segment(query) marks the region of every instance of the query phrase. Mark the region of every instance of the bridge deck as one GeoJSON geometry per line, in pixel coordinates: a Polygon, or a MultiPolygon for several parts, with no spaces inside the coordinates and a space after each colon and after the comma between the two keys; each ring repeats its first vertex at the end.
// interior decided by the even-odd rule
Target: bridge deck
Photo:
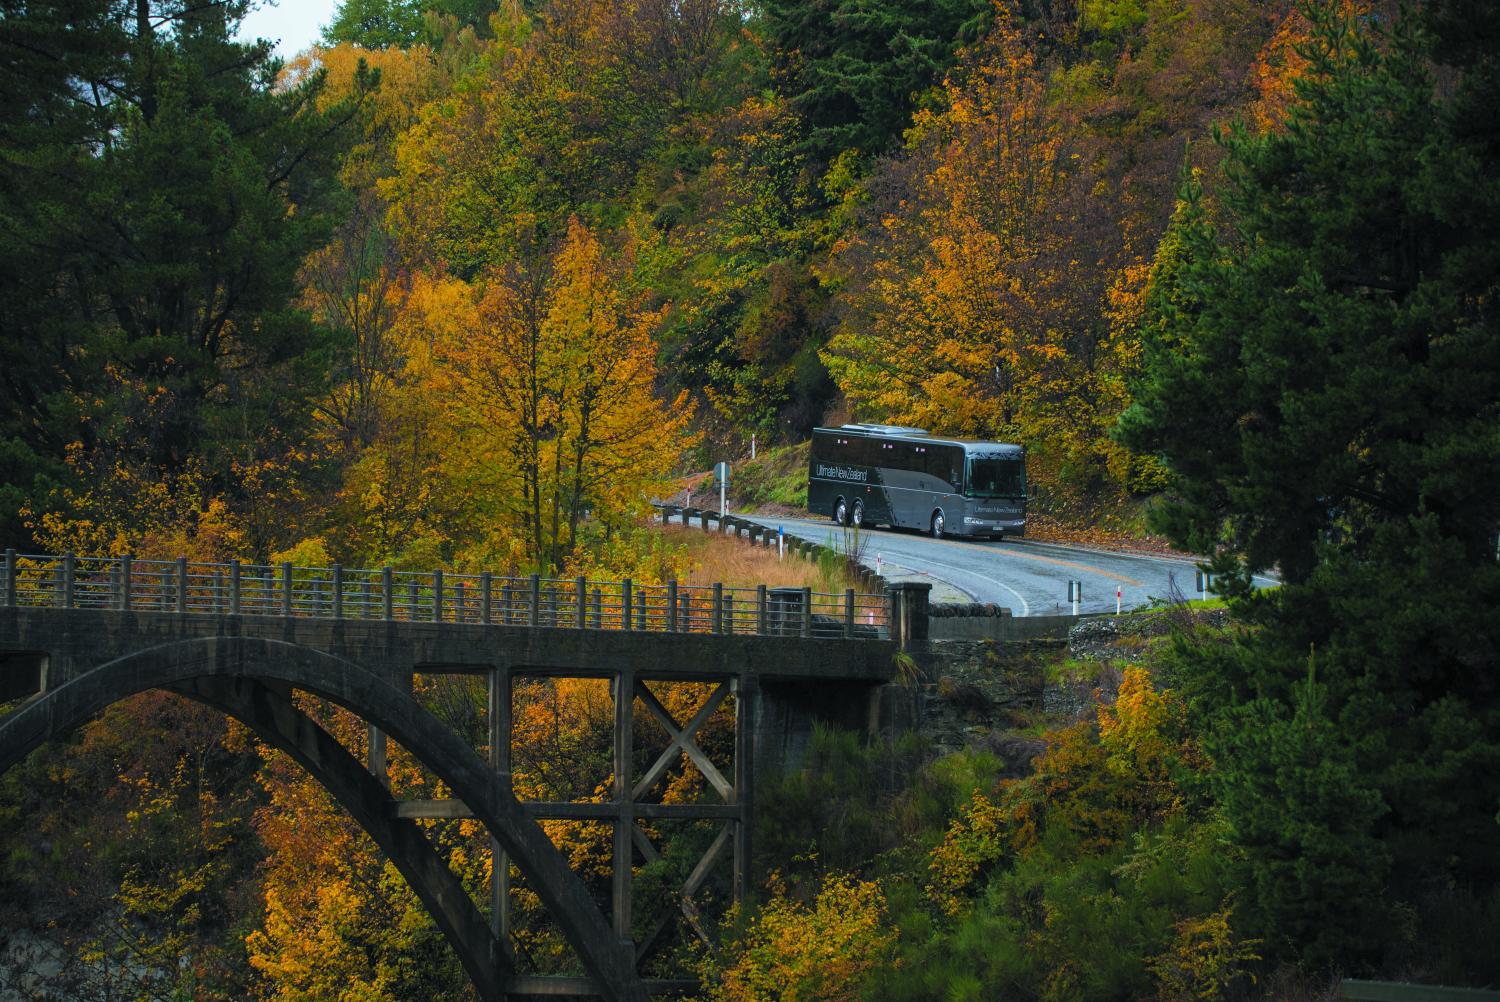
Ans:
{"type": "Polygon", "coordinates": [[[526,674],[610,677],[625,669],[640,678],[687,681],[746,676],[773,682],[846,682],[880,684],[893,679],[895,643],[877,639],[821,639],[792,636],[630,632],[569,628],[534,628],[498,625],[326,619],[248,615],[153,612],[11,606],[0,608],[0,651],[46,654],[46,687],[52,688],[100,664],[149,648],[191,639],[225,637],[273,640],[326,652],[359,664],[389,680],[407,679],[414,673],[486,672],[498,668],[526,674]]]}

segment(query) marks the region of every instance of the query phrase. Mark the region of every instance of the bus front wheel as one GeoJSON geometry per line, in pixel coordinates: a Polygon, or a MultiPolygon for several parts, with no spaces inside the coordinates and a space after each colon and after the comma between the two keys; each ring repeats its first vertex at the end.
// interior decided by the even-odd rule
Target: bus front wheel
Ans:
{"type": "Polygon", "coordinates": [[[835,523],[841,526],[848,524],[848,512],[845,500],[841,497],[836,503],[833,515],[835,523]]]}
{"type": "Polygon", "coordinates": [[[852,526],[857,529],[862,527],[863,523],[863,509],[861,501],[856,501],[853,507],[851,521],[852,526]]]}
{"type": "Polygon", "coordinates": [[[942,511],[938,511],[933,514],[931,522],[931,536],[934,538],[941,538],[944,533],[944,517],[942,511]]]}

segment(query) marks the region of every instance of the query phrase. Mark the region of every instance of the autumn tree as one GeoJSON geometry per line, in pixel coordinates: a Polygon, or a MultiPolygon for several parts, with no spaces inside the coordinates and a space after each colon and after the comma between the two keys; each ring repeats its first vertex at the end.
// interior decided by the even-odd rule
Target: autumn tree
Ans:
{"type": "Polygon", "coordinates": [[[945,86],[945,110],[919,113],[913,132],[914,155],[907,189],[915,209],[891,211],[865,239],[869,243],[845,250],[848,261],[869,261],[868,279],[844,290],[852,309],[823,357],[860,415],[922,425],[939,431],[1037,441],[1055,433],[1061,406],[1076,389],[1075,363],[1052,316],[1064,278],[1053,253],[1057,235],[1047,224],[1065,180],[1062,135],[1046,112],[1044,83],[1014,24],[1003,13],[984,41],[945,86]]]}
{"type": "Polygon", "coordinates": [[[520,532],[527,562],[541,569],[560,570],[573,555],[585,513],[604,522],[638,510],[669,472],[690,414],[683,397],[666,404],[654,397],[656,373],[652,335],[661,313],[644,309],[629,287],[630,249],[612,259],[589,228],[574,219],[556,256],[529,268],[519,265],[489,272],[461,336],[435,344],[436,378],[452,391],[451,417],[466,448],[451,458],[520,532]]]}

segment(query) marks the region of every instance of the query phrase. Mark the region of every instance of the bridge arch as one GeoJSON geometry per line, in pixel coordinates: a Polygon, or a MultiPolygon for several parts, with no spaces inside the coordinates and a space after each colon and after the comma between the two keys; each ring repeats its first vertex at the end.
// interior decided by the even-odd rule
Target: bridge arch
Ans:
{"type": "Polygon", "coordinates": [[[508,778],[491,770],[474,750],[394,684],[350,661],[318,650],[271,639],[225,636],[177,641],[125,655],[94,668],[38,696],[0,721],[0,773],[46,741],[74,730],[113,703],[153,687],[175,691],[233,714],[308,768],[387,852],[412,884],[486,998],[498,997],[502,960],[472,902],[414,825],[398,823],[385,808],[390,796],[337,742],[292,704],[290,689],[303,689],[338,704],[395,738],[463,800],[526,876],[606,999],[642,1002],[649,996],[634,968],[633,944],[617,938],[583,885],[537,823],[526,814],[510,790],[508,778]]]}

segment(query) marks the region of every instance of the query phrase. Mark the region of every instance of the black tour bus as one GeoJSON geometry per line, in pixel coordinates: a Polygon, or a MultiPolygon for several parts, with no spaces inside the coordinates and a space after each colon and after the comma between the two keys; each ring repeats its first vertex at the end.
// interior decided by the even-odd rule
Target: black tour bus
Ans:
{"type": "Polygon", "coordinates": [[[828,515],[842,525],[885,525],[926,530],[936,536],[947,535],[993,538],[1024,535],[1026,489],[1024,448],[1018,445],[932,436],[923,429],[875,424],[847,424],[837,428],[815,428],[810,451],[808,506],[811,513],[828,515]]]}

